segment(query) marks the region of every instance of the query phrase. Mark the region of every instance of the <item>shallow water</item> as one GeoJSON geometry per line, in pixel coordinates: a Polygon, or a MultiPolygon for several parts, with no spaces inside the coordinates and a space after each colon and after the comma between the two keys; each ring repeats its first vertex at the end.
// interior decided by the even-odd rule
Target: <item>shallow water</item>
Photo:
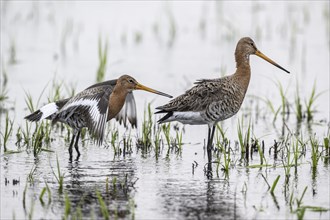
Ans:
{"type": "MultiPolygon", "coordinates": [[[[312,4],[305,2],[238,2],[185,2],[173,3],[153,2],[137,3],[101,2],[97,3],[85,2],[66,3],[58,2],[1,2],[1,71],[8,73],[8,100],[1,104],[0,127],[3,135],[5,125],[6,111],[14,122],[14,131],[7,145],[8,150],[23,152],[11,154],[4,153],[3,143],[1,138],[1,219],[16,218],[60,218],[65,216],[65,195],[71,203],[70,214],[96,218],[103,216],[96,191],[100,192],[111,217],[145,219],[296,219],[299,215],[290,209],[290,195],[294,199],[299,198],[307,185],[307,190],[302,200],[303,205],[330,209],[329,164],[323,151],[315,173],[311,167],[311,151],[308,139],[315,134],[321,151],[323,139],[329,135],[329,2],[317,2],[312,4]],[[109,147],[92,145],[88,140],[81,144],[81,156],[78,161],[69,162],[67,150],[69,143],[64,141],[66,133],[54,128],[51,136],[54,140],[44,148],[53,152],[43,151],[35,157],[32,148],[17,147],[15,134],[19,126],[25,127],[24,117],[28,112],[25,101],[25,91],[29,92],[36,102],[42,90],[46,87],[39,104],[43,105],[52,94],[52,81],[63,82],[68,87],[74,86],[77,92],[95,82],[98,65],[98,50],[97,45],[99,36],[109,41],[109,49],[106,79],[115,78],[127,72],[145,85],[176,96],[191,86],[195,79],[216,77],[234,72],[235,66],[233,55],[237,40],[244,36],[251,36],[261,51],[292,72],[288,75],[258,58],[251,57],[252,77],[247,97],[238,115],[221,123],[231,146],[231,165],[228,176],[214,164],[213,180],[205,178],[203,169],[207,159],[203,146],[207,132],[207,126],[184,126],[182,154],[172,152],[166,157],[167,145],[157,158],[153,147],[148,154],[135,146],[137,136],[141,136],[141,126],[146,103],[152,102],[153,108],[168,101],[168,99],[143,92],[135,92],[139,117],[138,131],[132,130],[133,147],[131,153],[117,156],[110,145],[111,137],[106,138],[109,147]],[[287,155],[279,155],[275,160],[273,151],[269,155],[269,148],[291,133],[301,133],[306,144],[306,154],[300,157],[297,169],[291,168],[289,182],[285,182],[283,162],[287,155]],[[243,119],[246,128],[251,117],[253,135],[265,143],[265,163],[274,166],[252,168],[247,165],[260,165],[259,152],[254,152],[248,163],[242,162],[239,147],[234,143],[238,141],[237,130],[238,119],[243,119]],[[297,83],[303,103],[310,95],[315,80],[317,93],[325,91],[315,102],[316,110],[312,123],[304,121],[300,125],[295,122],[294,103],[297,83]],[[274,81],[279,81],[286,91],[286,98],[291,105],[289,118],[283,123],[280,114],[273,124],[274,116],[261,98],[269,98],[277,109],[281,102],[280,93],[274,81]],[[57,156],[64,179],[63,194],[58,192],[59,185],[52,170],[57,174],[57,156]],[[272,196],[262,175],[272,184],[279,174],[280,178],[272,196]],[[47,182],[51,193],[50,202],[46,191],[42,202],[38,199],[47,182]],[[15,49],[15,63],[10,63],[11,47],[15,49]]],[[[315,212],[306,209],[304,219],[330,219],[330,211],[315,212]]],[[[130,133],[119,125],[119,138],[130,133]]],[[[70,90],[63,86],[60,92],[64,98],[70,90]]],[[[221,153],[220,164],[224,164],[224,157],[221,153]]],[[[111,128],[118,125],[111,122],[111,128]]],[[[175,137],[174,128],[171,135],[175,137]]]]}

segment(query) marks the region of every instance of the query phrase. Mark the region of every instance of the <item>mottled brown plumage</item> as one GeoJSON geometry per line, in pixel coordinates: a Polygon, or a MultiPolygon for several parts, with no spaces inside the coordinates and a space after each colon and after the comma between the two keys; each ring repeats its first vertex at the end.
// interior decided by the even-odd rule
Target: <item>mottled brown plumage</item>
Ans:
{"type": "Polygon", "coordinates": [[[251,73],[249,61],[250,55],[256,55],[262,58],[281,69],[290,73],[260,52],[251,38],[246,37],[239,40],[235,51],[236,71],[234,74],[220,78],[214,79],[205,79],[199,80],[194,84],[197,84],[183,94],[172,100],[168,104],[158,107],[159,111],[155,113],[168,113],[158,121],[161,123],[173,121],[178,121],[187,124],[205,124],[209,125],[208,143],[207,149],[208,153],[208,170],[210,175],[212,169],[211,162],[211,150],[215,127],[216,123],[231,117],[238,112],[244,99],[250,81],[251,73]]]}
{"type": "Polygon", "coordinates": [[[140,84],[133,78],[127,75],[123,75],[117,80],[112,80],[96,84],[87,88],[73,97],[68,99],[60,100],[56,102],[47,104],[35,112],[25,117],[25,119],[32,121],[38,121],[42,119],[47,119],[52,120],[52,123],[61,122],[70,126],[73,130],[73,136],[69,147],[70,161],[72,158],[72,147],[75,142],[75,147],[79,158],[80,153],[78,149],[78,142],[81,129],[87,127],[99,145],[103,142],[105,126],[106,122],[116,117],[119,122],[124,122],[125,127],[127,119],[132,125],[132,127],[136,127],[136,110],[134,97],[132,93],[133,90],[143,90],[165,96],[170,97],[170,96],[164,93],[151,89],[140,84]]]}

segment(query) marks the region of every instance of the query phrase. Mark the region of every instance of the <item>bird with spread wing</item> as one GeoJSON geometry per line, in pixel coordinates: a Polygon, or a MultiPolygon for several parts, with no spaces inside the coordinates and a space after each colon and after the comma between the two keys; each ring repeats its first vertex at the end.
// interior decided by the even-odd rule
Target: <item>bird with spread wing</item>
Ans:
{"type": "Polygon", "coordinates": [[[136,105],[132,90],[142,90],[171,98],[172,96],[156,90],[152,89],[140,84],[132,76],[124,75],[115,80],[111,80],[95,84],[89,87],[76,95],[72,97],[47,104],[24,118],[30,121],[39,121],[43,119],[51,120],[53,124],[57,122],[61,122],[70,126],[73,130],[73,134],[69,148],[70,160],[72,160],[72,147],[74,146],[77,152],[77,159],[80,155],[78,144],[79,139],[82,128],[87,127],[95,141],[100,145],[103,141],[106,122],[114,118],[126,127],[128,122],[130,123],[133,128],[137,126],[136,109],[136,105]]]}

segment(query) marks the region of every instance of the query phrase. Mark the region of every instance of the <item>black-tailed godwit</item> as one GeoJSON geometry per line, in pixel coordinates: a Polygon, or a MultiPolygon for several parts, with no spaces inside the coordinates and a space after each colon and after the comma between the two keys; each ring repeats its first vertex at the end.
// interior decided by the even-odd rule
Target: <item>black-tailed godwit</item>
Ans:
{"type": "Polygon", "coordinates": [[[52,120],[52,123],[61,122],[70,126],[73,130],[73,134],[69,148],[70,160],[72,160],[72,146],[74,145],[77,152],[77,158],[79,158],[80,154],[78,147],[78,142],[81,131],[82,128],[87,127],[98,144],[103,143],[105,126],[106,122],[116,117],[119,122],[123,122],[125,126],[127,120],[131,123],[132,127],[136,127],[136,107],[134,97],[132,93],[133,90],[143,90],[171,98],[172,96],[156,90],[147,87],[140,84],[132,77],[127,75],[123,75],[117,80],[113,80],[107,81],[93,85],[84,90],[73,97],[50,103],[42,107],[33,113],[24,118],[30,121],[38,121],[44,119],[52,120]]]}
{"type": "Polygon", "coordinates": [[[205,79],[199,80],[195,83],[196,85],[181,95],[172,100],[167,104],[156,108],[161,110],[155,113],[166,113],[166,115],[157,122],[162,123],[174,121],[178,121],[184,124],[200,125],[204,124],[208,125],[208,140],[207,145],[208,163],[207,176],[212,177],[212,145],[215,128],[217,122],[230,118],[238,112],[244,99],[249,84],[251,72],[250,68],[249,59],[250,55],[256,55],[260,57],[279,68],[288,73],[290,72],[283,68],[259,51],[251,38],[245,37],[238,41],[235,52],[236,70],[234,74],[220,78],[212,79],[205,79]]]}

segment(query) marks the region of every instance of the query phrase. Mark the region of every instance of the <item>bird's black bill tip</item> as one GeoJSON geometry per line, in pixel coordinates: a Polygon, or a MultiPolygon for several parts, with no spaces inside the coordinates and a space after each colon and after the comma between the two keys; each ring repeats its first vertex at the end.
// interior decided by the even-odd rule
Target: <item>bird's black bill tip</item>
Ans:
{"type": "Polygon", "coordinates": [[[270,63],[282,70],[289,74],[290,74],[290,72],[279,65],[271,59],[262,53],[258,50],[257,50],[255,54],[256,55],[270,63]]]}
{"type": "Polygon", "coordinates": [[[290,71],[289,71],[285,69],[279,65],[278,64],[274,64],[275,66],[289,74],[290,74],[290,71]]]}

